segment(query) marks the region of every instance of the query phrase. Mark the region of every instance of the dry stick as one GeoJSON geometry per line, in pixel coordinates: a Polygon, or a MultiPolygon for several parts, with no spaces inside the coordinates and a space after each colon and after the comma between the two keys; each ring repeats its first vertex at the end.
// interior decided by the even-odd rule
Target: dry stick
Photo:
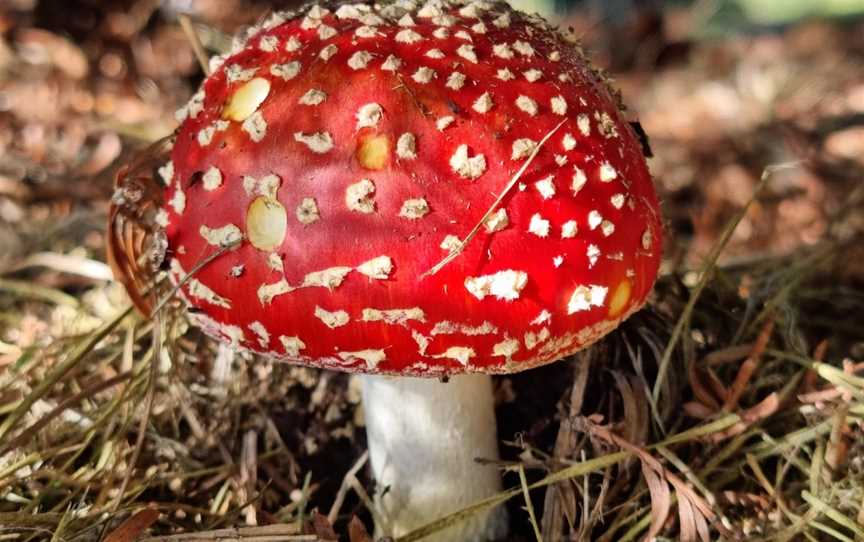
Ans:
{"type": "Polygon", "coordinates": [[[350,487],[350,478],[355,477],[357,472],[363,467],[368,459],[368,451],[367,449],[349,470],[344,477],[341,485],[327,515],[327,519],[331,524],[335,523],[342,505],[350,487]]]}
{"type": "Polygon", "coordinates": [[[715,267],[720,254],[723,250],[740,222],[744,217],[750,207],[759,195],[771,176],[778,171],[795,168],[801,165],[802,161],[795,161],[780,164],[770,165],[764,168],[760,180],[756,186],[750,200],[746,203],[726,226],[720,238],[709,254],[703,267],[700,272],[700,280],[692,292],[676,324],[659,364],[658,373],[652,393],[653,400],[657,401],[668,371],[672,356],[700,296],[702,292],[707,285],[712,271],[715,267]]]}
{"type": "Polygon", "coordinates": [[[724,412],[730,412],[736,409],[744,392],[747,388],[752,378],[759,366],[765,349],[767,346],[774,328],[774,317],[769,317],[765,323],[748,357],[742,364],[730,389],[723,407],[724,412]]]}
{"type": "Polygon", "coordinates": [[[564,119],[543,137],[534,149],[529,157],[522,166],[510,180],[504,189],[474,227],[465,238],[459,242],[458,246],[449,252],[449,254],[429,270],[421,275],[421,279],[435,274],[464,251],[467,245],[479,231],[485,223],[488,218],[492,215],[506,196],[510,192],[538,154],[541,149],[545,144],[560,128],[568,119],[564,119]]]}
{"type": "Polygon", "coordinates": [[[210,76],[209,64],[209,60],[198,35],[194,28],[190,18],[185,14],[179,14],[178,19],[183,31],[190,43],[194,54],[200,65],[205,76],[210,76]]]}

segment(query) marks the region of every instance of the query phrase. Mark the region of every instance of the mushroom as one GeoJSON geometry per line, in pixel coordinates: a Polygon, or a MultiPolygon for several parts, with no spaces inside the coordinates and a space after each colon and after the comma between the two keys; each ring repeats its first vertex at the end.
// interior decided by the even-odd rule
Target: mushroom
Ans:
{"type": "MultiPolygon", "coordinates": [[[[189,317],[216,339],[274,358],[315,367],[361,373],[371,462],[385,534],[396,536],[501,490],[496,467],[475,463],[475,457],[497,458],[497,441],[490,374],[514,373],[558,360],[597,341],[643,305],[656,277],[661,251],[661,223],[653,184],[637,137],[620,110],[616,95],[578,49],[537,17],[516,12],[501,2],[399,1],[370,4],[314,4],[296,12],[278,12],[238,41],[232,54],[211,60],[212,73],[182,111],[170,162],[162,169],[166,186],[158,221],[164,229],[170,274],[192,311],[189,317]]],[[[506,533],[506,515],[498,508],[441,533],[439,540],[488,540],[506,533]]]]}

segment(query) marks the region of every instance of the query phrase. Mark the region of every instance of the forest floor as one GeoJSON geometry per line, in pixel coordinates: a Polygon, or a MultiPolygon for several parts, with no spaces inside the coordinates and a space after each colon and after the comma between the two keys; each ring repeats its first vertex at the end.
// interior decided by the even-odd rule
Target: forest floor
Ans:
{"type": "MultiPolygon", "coordinates": [[[[800,22],[790,26],[706,36],[698,10],[682,8],[617,29],[582,14],[568,18],[599,65],[609,69],[629,108],[651,138],[652,166],[667,222],[665,260],[650,304],[590,351],[541,369],[494,379],[505,484],[514,540],[533,540],[539,530],[547,540],[637,540],[649,533],[684,540],[710,536],[746,540],[864,540],[864,77],[864,21],[800,22]],[[536,519],[525,512],[528,497],[536,519]]],[[[191,96],[202,74],[169,1],[129,0],[114,2],[8,0],[0,9],[0,540],[92,540],[109,533],[113,542],[194,532],[253,540],[369,539],[371,482],[364,468],[349,473],[366,449],[357,383],[347,375],[294,367],[238,353],[225,370],[225,352],[187,323],[176,306],[165,312],[163,340],[151,341],[154,324],[128,312],[129,301],[104,262],[105,223],[115,172],[137,151],[175,129],[174,112],[191,96]]],[[[197,1],[196,30],[210,50],[225,49],[231,33],[265,14],[264,3],[197,1]]]]}

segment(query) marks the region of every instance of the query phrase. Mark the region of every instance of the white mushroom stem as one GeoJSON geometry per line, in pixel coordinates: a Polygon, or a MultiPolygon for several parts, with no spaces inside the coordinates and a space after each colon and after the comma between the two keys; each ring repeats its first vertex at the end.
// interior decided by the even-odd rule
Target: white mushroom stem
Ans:
{"type": "MultiPolygon", "coordinates": [[[[452,377],[445,383],[432,379],[362,375],[363,399],[371,466],[376,480],[376,505],[385,524],[376,526],[379,535],[399,536],[436,519],[501,491],[500,476],[495,466],[478,464],[474,458],[498,459],[496,423],[491,378],[486,375],[463,375],[452,377]]],[[[479,542],[503,538],[507,530],[506,509],[499,507],[472,517],[464,522],[424,539],[424,541],[479,542]]]]}

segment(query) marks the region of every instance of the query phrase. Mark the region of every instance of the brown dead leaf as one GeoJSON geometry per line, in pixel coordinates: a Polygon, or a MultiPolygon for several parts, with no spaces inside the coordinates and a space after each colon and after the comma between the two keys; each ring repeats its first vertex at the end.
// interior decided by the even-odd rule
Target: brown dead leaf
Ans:
{"type": "Polygon", "coordinates": [[[316,511],[314,511],[304,530],[308,534],[314,534],[322,541],[338,541],[338,536],[335,532],[331,524],[324,515],[316,511]]]}
{"type": "Polygon", "coordinates": [[[138,539],[144,532],[147,529],[157,521],[160,515],[157,509],[150,508],[146,508],[137,512],[127,519],[105,537],[104,542],[132,542],[138,539]]]}
{"type": "Polygon", "coordinates": [[[348,525],[349,542],[373,542],[372,539],[361,520],[355,516],[353,516],[348,525]]]}
{"type": "Polygon", "coordinates": [[[671,508],[671,494],[668,484],[651,468],[644,462],[642,462],[642,472],[647,486],[649,490],[651,501],[651,523],[644,540],[649,541],[655,538],[662,530],[669,516],[671,508]]]}

